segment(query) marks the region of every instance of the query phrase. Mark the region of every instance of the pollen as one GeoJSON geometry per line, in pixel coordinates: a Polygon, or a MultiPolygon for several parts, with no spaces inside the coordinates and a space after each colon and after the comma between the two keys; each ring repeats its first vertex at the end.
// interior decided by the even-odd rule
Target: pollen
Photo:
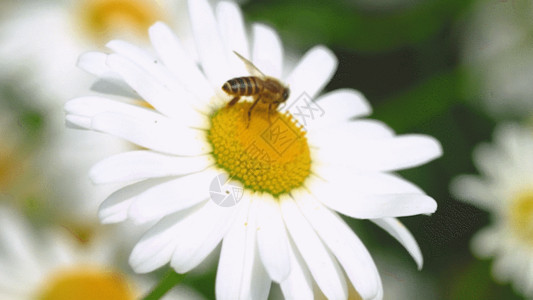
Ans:
{"type": "Polygon", "coordinates": [[[112,300],[132,300],[136,298],[132,287],[128,284],[128,280],[120,273],[93,266],[81,266],[58,271],[47,279],[43,284],[43,288],[35,298],[41,300],[65,300],[70,299],[87,300],[91,299],[112,300]]]}
{"type": "Polygon", "coordinates": [[[533,190],[530,190],[519,193],[512,201],[510,208],[510,212],[509,216],[511,225],[517,235],[518,236],[529,243],[533,242],[533,190]]]}
{"type": "Polygon", "coordinates": [[[212,146],[214,158],[218,167],[227,171],[231,178],[241,182],[245,188],[258,192],[266,192],[276,197],[282,194],[288,193],[295,188],[302,186],[304,182],[310,173],[311,161],[309,148],[304,130],[289,113],[281,113],[277,111],[268,112],[265,106],[259,103],[253,111],[249,122],[247,114],[251,104],[250,102],[242,102],[230,107],[224,107],[215,112],[211,117],[211,124],[208,134],[208,139],[212,146]]]}

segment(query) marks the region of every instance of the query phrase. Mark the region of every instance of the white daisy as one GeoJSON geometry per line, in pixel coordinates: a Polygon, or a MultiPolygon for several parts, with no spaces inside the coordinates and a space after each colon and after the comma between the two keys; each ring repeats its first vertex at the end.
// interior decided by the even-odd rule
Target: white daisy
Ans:
{"type": "Polygon", "coordinates": [[[480,172],[480,176],[468,175],[462,175],[452,182],[451,188],[455,195],[462,200],[479,208],[487,211],[491,214],[492,224],[478,233],[472,240],[472,251],[481,258],[494,257],[493,274],[494,278],[501,282],[512,281],[517,290],[529,297],[533,297],[533,151],[533,131],[529,128],[520,126],[516,124],[504,124],[495,129],[493,145],[484,144],[477,147],[474,152],[474,162],[480,172]]]}
{"type": "Polygon", "coordinates": [[[253,43],[249,44],[241,12],[238,6],[230,2],[219,2],[214,13],[206,0],[190,0],[189,5],[191,24],[200,60],[197,64],[182,47],[180,40],[161,22],[148,30],[157,58],[123,41],[112,41],[108,45],[114,54],[90,53],[81,56],[82,67],[96,74],[113,74],[124,81],[155,109],[150,109],[100,97],[83,97],[72,100],[65,105],[67,125],[108,133],[123,138],[147,149],[119,154],[102,161],[91,169],[91,178],[96,183],[132,183],[109,196],[101,206],[100,217],[105,224],[130,219],[140,223],[159,220],[136,245],[130,257],[130,263],[137,272],[150,272],[168,263],[179,273],[185,273],[196,267],[222,241],[216,284],[217,299],[266,299],[272,281],[280,283],[286,299],[312,299],[315,282],[327,299],[345,299],[348,295],[348,285],[352,285],[364,299],[381,299],[382,293],[380,277],[371,257],[362,243],[335,211],[355,218],[369,219],[390,233],[404,245],[421,268],[422,256],[413,236],[395,217],[433,213],[437,203],[416,186],[390,172],[423,164],[441,155],[441,145],[431,137],[419,135],[395,136],[391,129],[378,121],[355,119],[368,115],[371,109],[363,96],[355,90],[344,89],[318,95],[336,70],[337,60],[331,51],[323,46],[317,46],[308,51],[293,69],[284,72],[282,44],[275,30],[257,23],[252,26],[253,43]],[[265,105],[259,103],[248,122],[247,112],[252,103],[242,101],[229,108],[225,105],[230,99],[221,89],[224,82],[233,77],[250,75],[233,51],[251,60],[264,73],[279,79],[290,87],[290,96],[282,112],[268,114],[265,105]],[[220,192],[228,192],[239,205],[219,205],[210,199],[210,184],[221,174],[232,179],[220,192]],[[296,118],[307,127],[297,124],[296,118]],[[315,118],[309,119],[312,110],[315,118]]]}
{"type": "MultiPolygon", "coordinates": [[[[0,206],[0,272],[0,300],[20,300],[41,299],[46,300],[69,299],[88,299],[117,300],[138,299],[148,291],[153,283],[136,275],[126,272],[119,267],[116,258],[115,235],[102,235],[88,244],[83,244],[72,235],[63,230],[53,229],[36,233],[31,227],[17,212],[4,206],[0,206]]],[[[199,300],[203,298],[193,291],[185,287],[171,290],[163,299],[189,299],[199,300]]]]}
{"type": "Polygon", "coordinates": [[[533,112],[533,101],[531,101],[533,73],[533,50],[530,33],[533,28],[532,18],[533,10],[533,3],[529,1],[478,1],[465,22],[462,45],[462,61],[469,67],[471,80],[479,98],[492,114],[496,116],[508,115],[523,116],[533,112]]]}

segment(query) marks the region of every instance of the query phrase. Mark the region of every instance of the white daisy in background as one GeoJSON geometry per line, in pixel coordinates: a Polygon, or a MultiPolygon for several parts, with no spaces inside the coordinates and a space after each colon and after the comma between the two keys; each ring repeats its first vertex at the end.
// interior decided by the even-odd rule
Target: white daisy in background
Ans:
{"type": "Polygon", "coordinates": [[[522,116],[531,114],[533,110],[533,102],[531,98],[533,91],[533,46],[530,33],[533,28],[533,1],[496,1],[486,0],[477,2],[465,23],[462,41],[462,61],[470,68],[470,78],[479,99],[482,99],[489,111],[496,116],[509,115],[522,116]]]}
{"type": "Polygon", "coordinates": [[[480,176],[468,175],[462,175],[452,182],[451,188],[453,193],[460,199],[490,213],[492,222],[490,226],[480,231],[472,240],[472,251],[481,258],[494,257],[493,277],[500,282],[513,282],[517,290],[529,297],[533,297],[533,145],[533,129],[510,123],[498,126],[494,134],[494,144],[482,144],[476,148],[473,156],[474,162],[480,172],[480,176]]]}
{"type": "MultiPolygon", "coordinates": [[[[13,100],[29,103],[44,115],[45,143],[40,144],[41,150],[37,162],[43,176],[49,181],[50,203],[48,208],[70,219],[93,221],[88,216],[88,211],[93,211],[101,201],[112,189],[101,187],[97,189],[87,180],[86,174],[91,165],[107,156],[131,149],[131,145],[111,137],[104,137],[93,132],[75,133],[64,128],[64,117],[61,110],[66,100],[86,90],[93,82],[93,78],[75,66],[80,53],[101,48],[111,36],[124,38],[145,46],[149,45],[147,30],[149,26],[158,20],[172,21],[172,25],[179,29],[185,30],[188,26],[185,10],[184,1],[128,0],[62,0],[60,1],[20,1],[13,3],[0,24],[0,56],[9,59],[2,59],[0,63],[0,80],[4,84],[16,87],[19,99],[13,100]]],[[[95,84],[95,90],[102,86],[95,84]]]]}
{"type": "Polygon", "coordinates": [[[308,51],[292,70],[284,72],[283,49],[277,33],[267,26],[253,23],[249,44],[240,8],[232,2],[219,2],[214,13],[206,0],[190,0],[188,6],[199,62],[192,60],[177,36],[163,23],[154,24],[148,32],[157,57],[126,42],[116,40],[107,44],[114,53],[87,53],[80,58],[80,65],[92,73],[120,78],[154,108],[142,107],[100,96],[89,96],[70,100],[65,107],[68,126],[103,132],[126,139],[146,149],[115,155],[94,166],[89,175],[96,184],[123,183],[130,184],[108,196],[98,212],[104,224],[130,219],[140,223],[158,221],[136,245],[130,257],[130,263],[136,272],[150,272],[169,263],[180,274],[195,268],[222,241],[216,284],[216,299],[266,299],[272,281],[279,282],[286,299],[312,299],[314,285],[329,299],[347,299],[349,286],[353,286],[364,299],[381,299],[383,295],[379,273],[368,251],[337,213],[360,219],[369,219],[401,241],[421,268],[422,256],[413,236],[395,217],[434,213],[438,204],[419,188],[391,172],[423,164],[441,155],[441,146],[434,138],[421,135],[395,135],[391,129],[378,121],[358,119],[369,114],[371,109],[362,95],[355,90],[343,89],[319,95],[335,71],[338,62],[332,52],[323,46],[317,46],[308,51]],[[248,123],[247,113],[252,102],[242,101],[231,107],[225,106],[230,98],[221,89],[224,82],[233,77],[250,75],[233,51],[251,60],[265,74],[279,79],[290,87],[290,95],[283,112],[274,111],[270,116],[264,104],[257,105],[248,123]],[[210,199],[210,189],[221,174],[232,179],[224,191],[239,203],[233,206],[219,205],[210,199]],[[316,114],[314,119],[300,119],[305,128],[295,121],[310,109],[316,114]]]}
{"type": "MultiPolygon", "coordinates": [[[[90,300],[98,299],[103,300],[129,300],[138,299],[148,291],[153,283],[136,275],[121,269],[116,261],[115,235],[104,234],[87,244],[83,244],[72,235],[63,230],[53,229],[37,232],[15,211],[4,206],[0,206],[0,272],[0,300],[28,300],[32,299],[55,300],[65,299],[90,300]]],[[[174,289],[162,299],[184,299],[199,300],[203,298],[192,290],[184,286],[174,289]]]]}

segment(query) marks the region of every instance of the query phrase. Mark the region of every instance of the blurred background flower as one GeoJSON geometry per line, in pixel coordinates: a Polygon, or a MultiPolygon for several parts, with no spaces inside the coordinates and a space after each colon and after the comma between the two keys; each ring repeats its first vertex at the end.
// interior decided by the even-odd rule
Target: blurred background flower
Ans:
{"type": "MultiPolygon", "coordinates": [[[[354,0],[249,0],[240,2],[247,21],[267,23],[275,28],[288,48],[287,54],[290,58],[316,44],[326,44],[340,60],[339,69],[325,90],[349,87],[359,90],[369,99],[374,109],[373,117],[387,123],[399,134],[414,132],[435,136],[444,146],[444,157],[422,168],[398,172],[404,177],[416,183],[439,202],[439,210],[430,217],[415,217],[402,220],[417,238],[424,256],[424,268],[419,272],[413,269],[410,258],[390,236],[369,224],[346,219],[370,250],[382,250],[374,259],[379,266],[387,292],[388,265],[393,266],[395,261],[407,261],[407,270],[389,272],[414,284],[399,284],[407,294],[410,286],[428,286],[427,299],[524,299],[523,289],[513,290],[510,277],[498,277],[499,254],[492,259],[479,259],[471,253],[470,240],[498,224],[499,214],[455,199],[449,192],[450,181],[460,174],[475,174],[479,171],[472,159],[472,151],[480,143],[490,141],[494,129],[502,119],[510,120],[526,130],[533,106],[532,92],[533,68],[530,38],[532,6],[529,0],[394,0],[382,1],[354,0]]],[[[63,226],[75,232],[102,226],[96,223],[96,207],[115,187],[96,188],[88,181],[87,170],[95,161],[132,146],[91,132],[80,143],[80,132],[72,132],[64,128],[62,106],[69,98],[107,87],[92,83],[92,76],[75,67],[79,54],[89,51],[104,51],[108,38],[119,38],[142,44],[145,40],[147,26],[155,19],[164,21],[183,37],[189,30],[188,20],[181,17],[186,9],[184,1],[174,0],[146,1],[4,0],[0,13],[0,174],[1,202],[9,202],[34,225],[46,227],[63,226]]],[[[213,299],[216,273],[216,257],[200,273],[188,275],[182,283],[196,290],[207,299],[213,299]]],[[[410,295],[394,291],[384,295],[385,299],[412,299],[410,295]]],[[[513,183],[515,179],[498,177],[491,180],[491,186],[513,183]]],[[[500,236],[488,234],[481,244],[502,243],[500,236]]],[[[518,213],[506,220],[519,223],[528,214],[518,213]]],[[[128,248],[117,238],[106,243],[128,248]]],[[[486,190],[503,205],[509,202],[486,190]]],[[[195,51],[192,41],[185,44],[194,56],[195,51]]],[[[127,252],[118,255],[118,260],[127,258],[127,252]]],[[[508,140],[501,142],[495,137],[494,144],[506,144],[508,140]]],[[[519,247],[507,246],[506,253],[519,247]]],[[[515,268],[504,268],[509,275],[515,268]]],[[[155,273],[155,281],[164,274],[155,273]]],[[[0,251],[0,261],[7,256],[0,251]]],[[[277,299],[274,290],[270,299],[277,299]]]]}
{"type": "MultiPolygon", "coordinates": [[[[129,269],[120,264],[121,260],[116,257],[121,253],[116,240],[123,233],[119,231],[108,231],[101,229],[94,233],[87,239],[59,227],[34,230],[18,212],[1,204],[0,209],[0,273],[0,299],[43,299],[47,300],[70,299],[132,300],[139,298],[147,292],[154,283],[152,279],[136,275],[129,269]]],[[[169,292],[163,299],[183,299],[200,300],[204,298],[185,286],[181,286],[169,292]]]]}
{"type": "Polygon", "coordinates": [[[516,124],[501,124],[495,131],[493,144],[484,144],[476,147],[473,158],[476,165],[480,172],[480,176],[468,175],[462,175],[452,182],[452,191],[462,200],[490,213],[491,224],[484,228],[473,237],[471,245],[474,253],[481,258],[494,258],[492,273],[496,280],[503,282],[511,281],[517,290],[530,298],[533,297],[533,151],[533,127],[522,127],[516,124]]]}

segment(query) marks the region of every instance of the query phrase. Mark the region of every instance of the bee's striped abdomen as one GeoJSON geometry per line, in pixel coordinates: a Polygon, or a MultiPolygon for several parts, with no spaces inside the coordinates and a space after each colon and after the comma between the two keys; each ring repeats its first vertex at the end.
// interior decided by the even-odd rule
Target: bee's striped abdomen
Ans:
{"type": "Polygon", "coordinates": [[[251,76],[247,77],[240,77],[231,79],[226,82],[222,87],[222,88],[226,93],[236,95],[243,95],[247,96],[250,95],[254,95],[260,92],[261,88],[261,81],[254,77],[251,76]]]}

